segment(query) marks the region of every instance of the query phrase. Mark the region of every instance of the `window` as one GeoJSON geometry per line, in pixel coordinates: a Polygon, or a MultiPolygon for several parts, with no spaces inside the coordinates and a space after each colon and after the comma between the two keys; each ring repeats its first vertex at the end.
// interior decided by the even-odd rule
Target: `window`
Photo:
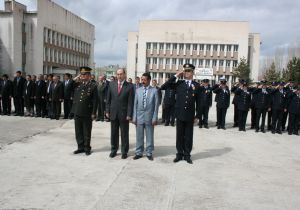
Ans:
{"type": "Polygon", "coordinates": [[[183,50],[184,48],[184,44],[179,44],[179,50],[183,50]]]}
{"type": "Polygon", "coordinates": [[[163,50],[164,46],[164,44],[162,43],[159,44],[159,49],[162,50],[163,50]]]}
{"type": "Polygon", "coordinates": [[[220,45],[220,51],[224,51],[225,46],[224,45],[220,45]]]}
{"type": "Polygon", "coordinates": [[[177,64],[177,59],[175,58],[172,59],[172,64],[175,65],[177,64]]]}
{"type": "Polygon", "coordinates": [[[146,60],[146,64],[150,64],[150,58],[147,58],[146,60]]]}
{"type": "Polygon", "coordinates": [[[209,51],[211,50],[211,46],[212,45],[208,44],[206,50],[209,51]]]}
{"type": "Polygon", "coordinates": [[[157,64],[157,58],[153,58],[153,64],[157,64]]]}
{"type": "Polygon", "coordinates": [[[173,49],[176,50],[177,50],[177,44],[175,42],[173,45],[173,49]]]}
{"type": "Polygon", "coordinates": [[[192,59],[192,63],[195,67],[196,66],[197,60],[196,59],[192,59]]]}
{"type": "Polygon", "coordinates": [[[233,62],[233,67],[237,67],[238,62],[239,61],[235,60],[233,62]]]}
{"type": "Polygon", "coordinates": [[[188,63],[190,63],[190,59],[186,59],[185,62],[186,63],[190,64],[188,63]]]}
{"type": "Polygon", "coordinates": [[[231,51],[231,45],[227,45],[227,51],[231,51]]]}
{"type": "Polygon", "coordinates": [[[217,51],[218,47],[217,43],[216,45],[215,43],[213,46],[213,51],[217,51]]]}
{"type": "Polygon", "coordinates": [[[199,66],[203,66],[203,59],[199,59],[199,66]]]}
{"type": "Polygon", "coordinates": [[[186,50],[190,50],[190,44],[186,44],[186,50]]]}
{"type": "Polygon", "coordinates": [[[183,59],[181,57],[179,60],[179,65],[183,65],[183,59]]]}
{"type": "Polygon", "coordinates": [[[217,60],[213,60],[213,66],[214,68],[217,64],[217,60]]]}
{"type": "Polygon", "coordinates": [[[206,60],[205,65],[205,67],[209,67],[210,65],[211,60],[206,60]]]}
{"type": "Polygon", "coordinates": [[[197,49],[197,44],[193,44],[193,50],[196,51],[197,49]]]}
{"type": "Polygon", "coordinates": [[[162,65],[163,63],[163,58],[159,58],[159,64],[162,65]]]}
{"type": "Polygon", "coordinates": [[[153,43],[153,49],[156,50],[157,48],[157,43],[153,43]]]}
{"type": "Polygon", "coordinates": [[[226,67],[230,67],[230,62],[232,61],[226,61],[226,67]]]}
{"type": "Polygon", "coordinates": [[[222,60],[219,61],[219,66],[223,67],[224,65],[224,61],[222,60]]]}
{"type": "Polygon", "coordinates": [[[166,58],[166,65],[170,65],[170,58],[166,58]]]}
{"type": "Polygon", "coordinates": [[[147,43],[146,46],[146,47],[148,50],[151,49],[151,43],[147,43]]]}
{"type": "Polygon", "coordinates": [[[204,49],[204,44],[200,44],[200,51],[203,51],[204,49]]]}
{"type": "Polygon", "coordinates": [[[234,52],[237,52],[239,47],[238,45],[234,45],[234,52]]]}
{"type": "Polygon", "coordinates": [[[169,43],[167,43],[166,46],[166,50],[170,50],[170,48],[171,44],[169,43]]]}

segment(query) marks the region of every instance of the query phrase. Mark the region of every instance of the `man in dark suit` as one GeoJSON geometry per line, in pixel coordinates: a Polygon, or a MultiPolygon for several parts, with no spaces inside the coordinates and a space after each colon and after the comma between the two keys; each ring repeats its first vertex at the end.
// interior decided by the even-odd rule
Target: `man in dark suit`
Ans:
{"type": "Polygon", "coordinates": [[[201,84],[198,90],[197,89],[198,95],[198,111],[199,117],[198,115],[199,121],[199,128],[202,128],[203,126],[208,129],[208,116],[209,110],[212,105],[212,89],[209,84],[209,80],[208,79],[204,79],[201,84]]]}
{"type": "Polygon", "coordinates": [[[96,122],[97,121],[104,121],[105,115],[106,102],[106,98],[108,90],[109,85],[109,81],[106,80],[106,76],[104,74],[103,76],[99,76],[99,80],[97,88],[98,94],[98,114],[96,122]]]}
{"type": "Polygon", "coordinates": [[[265,133],[265,120],[266,114],[268,110],[271,110],[271,98],[270,91],[267,87],[266,81],[264,80],[262,81],[261,81],[259,86],[258,87],[253,93],[255,96],[255,101],[254,101],[256,112],[256,132],[259,132],[259,129],[261,129],[261,132],[265,133]],[[262,126],[259,126],[260,118],[262,118],[261,125],[262,126]]]}
{"type": "Polygon", "coordinates": [[[97,88],[95,83],[91,81],[91,73],[92,69],[88,67],[80,67],[81,74],[74,78],[75,81],[80,78],[74,85],[75,89],[74,90],[74,98],[73,105],[72,109],[74,114],[75,128],[75,132],[78,149],[73,154],[77,154],[85,152],[87,156],[91,154],[91,148],[90,141],[91,143],[92,121],[96,119],[97,103],[97,88]]]}
{"type": "Polygon", "coordinates": [[[61,113],[61,103],[63,102],[64,94],[63,86],[62,82],[60,82],[57,76],[55,76],[53,77],[52,92],[52,96],[51,98],[53,110],[53,119],[59,120],[61,113]]]}
{"type": "Polygon", "coordinates": [[[195,112],[198,109],[194,107],[197,102],[197,88],[199,88],[199,83],[193,81],[193,74],[195,67],[191,64],[184,64],[183,67],[184,71],[179,71],[176,75],[171,77],[163,86],[167,88],[175,84],[176,92],[176,102],[175,106],[176,122],[176,146],[177,152],[176,157],[172,162],[178,162],[184,159],[187,163],[192,164],[191,156],[191,152],[193,145],[193,129],[194,121],[196,117],[195,112]],[[184,76],[184,80],[178,80],[176,83],[176,79],[182,77],[180,76],[184,76]]]}
{"type": "Polygon", "coordinates": [[[41,73],[38,77],[38,80],[36,81],[36,85],[34,97],[36,109],[36,117],[45,117],[46,113],[46,95],[47,91],[46,84],[44,80],[44,77],[41,73]]]}
{"type": "Polygon", "coordinates": [[[71,78],[71,74],[67,73],[64,76],[63,88],[64,92],[64,119],[68,119],[70,116],[70,112],[72,108],[73,101],[74,89],[74,83],[72,79],[71,78]]]}
{"type": "MultiPolygon", "coordinates": [[[[291,93],[292,95],[295,90],[296,90],[296,86],[295,83],[292,79],[289,79],[287,84],[285,85],[284,89],[287,95],[287,97],[289,97],[291,93]]],[[[284,131],[286,127],[286,123],[288,118],[289,112],[287,111],[288,112],[284,112],[283,115],[282,126],[282,130],[284,131]]],[[[287,129],[288,131],[288,128],[287,129]]]]}
{"type": "Polygon", "coordinates": [[[133,86],[126,81],[126,73],[124,69],[118,69],[116,73],[117,73],[117,81],[110,82],[107,95],[106,115],[111,121],[111,150],[110,157],[113,158],[117,155],[117,153],[119,146],[119,129],[121,129],[121,147],[122,159],[126,159],[129,148],[129,122],[132,118],[133,108],[133,86]]]}
{"type": "Polygon", "coordinates": [[[231,91],[231,93],[234,93],[234,97],[233,98],[232,103],[234,106],[234,123],[233,127],[238,127],[239,123],[238,124],[239,115],[238,117],[239,112],[237,106],[237,104],[239,99],[238,98],[239,96],[235,94],[235,92],[244,81],[245,80],[240,79],[239,82],[232,86],[231,91]]]}
{"type": "Polygon", "coordinates": [[[226,130],[225,125],[227,110],[230,104],[230,92],[228,87],[226,83],[228,82],[225,80],[221,80],[220,83],[217,88],[215,88],[214,92],[216,95],[216,99],[217,105],[216,103],[217,111],[217,119],[218,129],[222,129],[226,130]]]}
{"type": "Polygon", "coordinates": [[[6,115],[10,115],[11,113],[11,99],[13,95],[13,84],[9,79],[8,75],[6,74],[4,74],[2,78],[3,78],[1,91],[0,94],[0,98],[2,99],[3,113],[1,114],[6,115]]]}
{"type": "Polygon", "coordinates": [[[24,90],[24,84],[26,80],[22,76],[21,71],[17,71],[13,83],[13,87],[14,95],[13,93],[14,100],[15,112],[15,116],[24,116],[24,100],[23,96],[24,90]]]}
{"type": "Polygon", "coordinates": [[[285,111],[288,111],[289,113],[288,131],[288,135],[293,135],[291,134],[298,135],[299,135],[299,131],[300,113],[300,86],[298,86],[297,89],[295,87],[294,89],[288,96],[287,105],[285,111]]]}
{"type": "Polygon", "coordinates": [[[284,82],[282,82],[278,84],[277,85],[271,92],[271,100],[272,120],[272,134],[279,133],[277,134],[282,134],[282,121],[284,112],[286,112],[285,107],[286,107],[287,99],[287,95],[285,90],[284,89],[284,82]]]}
{"type": "Polygon", "coordinates": [[[161,89],[162,88],[158,87],[157,81],[158,80],[154,79],[152,81],[152,87],[155,87],[157,89],[159,100],[159,105],[161,105],[162,99],[162,94],[161,89]]]}
{"type": "Polygon", "coordinates": [[[163,90],[165,91],[164,95],[163,104],[163,110],[164,114],[163,119],[165,123],[165,126],[169,126],[170,122],[172,127],[173,126],[175,125],[175,114],[176,90],[176,86],[175,82],[171,84],[166,82],[166,83],[161,86],[161,90],[163,90]]]}
{"type": "Polygon", "coordinates": [[[1,77],[0,79],[0,114],[2,114],[2,99],[1,95],[3,83],[3,79],[1,77]]]}
{"type": "Polygon", "coordinates": [[[27,75],[26,78],[26,82],[24,84],[24,90],[23,95],[26,109],[26,113],[27,112],[25,116],[31,116],[33,115],[34,103],[34,91],[35,91],[34,87],[34,83],[31,78],[31,75],[27,75]]]}
{"type": "Polygon", "coordinates": [[[51,119],[53,118],[53,114],[52,97],[52,90],[53,78],[53,74],[49,74],[48,77],[46,85],[46,103],[47,117],[51,119]]]}

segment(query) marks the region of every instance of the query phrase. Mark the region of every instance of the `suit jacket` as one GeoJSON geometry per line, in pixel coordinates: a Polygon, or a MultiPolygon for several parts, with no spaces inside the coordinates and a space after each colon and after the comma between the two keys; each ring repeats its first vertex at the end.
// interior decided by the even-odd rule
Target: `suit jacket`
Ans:
{"type": "Polygon", "coordinates": [[[47,81],[46,86],[46,96],[47,100],[52,99],[52,92],[53,86],[52,88],[53,81],[47,81]]]}
{"type": "Polygon", "coordinates": [[[237,96],[237,99],[235,103],[237,106],[238,110],[244,111],[248,111],[251,105],[251,92],[242,90],[243,89],[238,88],[236,89],[235,90],[235,96],[237,96]]]}
{"type": "Polygon", "coordinates": [[[143,99],[144,87],[142,87],[136,90],[134,102],[133,115],[132,120],[133,118],[133,122],[135,122],[138,124],[151,124],[158,121],[159,98],[158,92],[156,88],[149,86],[146,98],[146,103],[144,109],[143,103],[143,99]]]}
{"type": "Polygon", "coordinates": [[[225,91],[221,88],[219,87],[215,89],[214,92],[216,95],[217,108],[228,108],[230,104],[230,92],[228,88],[224,89],[227,91],[223,92],[225,91]]]}
{"type": "Polygon", "coordinates": [[[212,106],[212,89],[209,85],[206,89],[204,86],[200,86],[197,91],[198,91],[198,107],[208,107],[212,106]]]}
{"type": "Polygon", "coordinates": [[[163,85],[167,88],[173,86],[171,85],[175,85],[176,91],[176,95],[175,112],[176,118],[182,121],[189,122],[194,121],[195,116],[197,116],[198,114],[195,115],[195,111],[198,110],[196,106],[197,106],[197,88],[199,88],[199,83],[192,81],[190,86],[187,86],[185,80],[179,80],[176,82],[177,77],[173,76],[163,85]]]}
{"type": "Polygon", "coordinates": [[[21,97],[23,96],[24,88],[24,84],[26,81],[27,80],[22,77],[19,78],[19,83],[17,77],[15,77],[13,83],[13,87],[14,97],[21,97]]]}
{"type": "Polygon", "coordinates": [[[52,101],[58,101],[64,98],[63,93],[64,93],[63,90],[63,86],[62,82],[58,81],[56,85],[55,84],[53,81],[52,85],[52,101]]]}
{"type": "Polygon", "coordinates": [[[109,81],[105,81],[105,83],[101,82],[100,81],[97,87],[98,91],[98,97],[99,101],[104,102],[106,102],[107,94],[110,81],[109,83],[109,81]]]}
{"type": "Polygon", "coordinates": [[[4,83],[4,81],[1,81],[2,85],[1,91],[0,94],[2,98],[6,98],[14,96],[13,95],[13,85],[12,81],[8,80],[5,82],[5,86],[4,83]]]}
{"type": "Polygon", "coordinates": [[[132,84],[130,84],[126,81],[124,81],[120,94],[118,94],[118,81],[112,81],[114,82],[110,82],[107,95],[106,113],[110,113],[110,120],[114,120],[118,119],[123,121],[126,120],[126,117],[132,117],[133,105],[133,89],[132,84]]]}
{"type": "Polygon", "coordinates": [[[170,105],[174,106],[176,101],[176,84],[174,83],[169,84],[171,83],[166,83],[161,86],[161,90],[164,90],[165,91],[164,96],[163,103],[164,107],[166,105],[170,105]]]}
{"type": "Polygon", "coordinates": [[[278,89],[274,89],[273,91],[272,89],[271,96],[271,106],[272,110],[279,110],[283,111],[286,106],[287,100],[287,95],[285,91],[283,90],[282,94],[278,89]]]}
{"type": "Polygon", "coordinates": [[[46,97],[47,89],[45,81],[41,80],[36,82],[35,95],[36,99],[41,99],[43,97],[45,98],[46,97]]]}
{"type": "Polygon", "coordinates": [[[29,84],[27,80],[24,84],[24,86],[23,95],[25,99],[30,99],[34,97],[35,87],[34,88],[34,83],[33,81],[29,81],[29,84]]]}
{"type": "Polygon", "coordinates": [[[287,108],[289,113],[300,115],[300,97],[298,97],[296,93],[292,92],[293,93],[290,93],[288,97],[287,108]]]}
{"type": "Polygon", "coordinates": [[[254,96],[254,105],[256,109],[266,109],[271,107],[271,97],[270,90],[268,89],[266,89],[266,93],[263,93],[261,88],[258,88],[253,92],[254,96]]]}
{"type": "Polygon", "coordinates": [[[68,82],[68,83],[67,85],[65,80],[63,83],[63,88],[64,92],[63,96],[64,94],[64,99],[69,100],[74,97],[74,82],[71,78],[68,82]]]}

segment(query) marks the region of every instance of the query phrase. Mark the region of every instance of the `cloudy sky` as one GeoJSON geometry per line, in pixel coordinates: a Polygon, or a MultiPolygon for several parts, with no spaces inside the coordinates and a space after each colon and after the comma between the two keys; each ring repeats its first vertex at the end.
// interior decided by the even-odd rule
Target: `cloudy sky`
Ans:
{"type": "MultiPolygon", "coordinates": [[[[159,19],[168,20],[172,19],[181,20],[241,20],[250,22],[250,31],[260,33],[262,41],[261,52],[262,56],[272,55],[277,48],[287,46],[294,43],[300,43],[300,1],[294,0],[219,0],[102,0],[98,1],[92,0],[53,0],[58,4],[78,15],[95,25],[96,29],[95,60],[97,66],[115,64],[126,65],[127,41],[127,31],[138,31],[138,20],[144,20],[159,19]]],[[[29,10],[36,10],[36,0],[20,0],[18,1],[28,6],[29,10]]],[[[2,0],[1,10],[2,9],[4,0],[2,0]]]]}

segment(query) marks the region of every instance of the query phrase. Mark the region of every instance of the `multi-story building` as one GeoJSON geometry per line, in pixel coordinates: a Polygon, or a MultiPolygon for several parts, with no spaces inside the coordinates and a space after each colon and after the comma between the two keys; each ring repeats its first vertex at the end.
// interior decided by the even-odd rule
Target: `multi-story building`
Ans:
{"type": "Polygon", "coordinates": [[[234,69],[238,64],[241,58],[247,59],[251,70],[251,79],[258,80],[260,45],[260,35],[256,33],[249,33],[249,23],[242,21],[148,21],[139,21],[139,32],[128,32],[128,50],[127,65],[128,77],[140,76],[143,72],[150,72],[153,78],[157,79],[161,83],[171,75],[182,69],[183,63],[191,63],[200,69],[207,69],[214,74],[210,77],[214,81],[218,81],[221,77],[225,77],[230,83],[235,81],[237,78],[233,77],[232,73],[234,69]]]}
{"type": "Polygon", "coordinates": [[[95,27],[86,21],[50,0],[37,0],[37,11],[33,12],[28,12],[26,6],[13,0],[5,0],[5,10],[0,12],[0,69],[1,73],[6,73],[12,76],[17,69],[28,74],[46,74],[50,73],[61,74],[68,72],[74,74],[78,73],[78,67],[88,65],[94,68],[94,51],[95,27]]]}

